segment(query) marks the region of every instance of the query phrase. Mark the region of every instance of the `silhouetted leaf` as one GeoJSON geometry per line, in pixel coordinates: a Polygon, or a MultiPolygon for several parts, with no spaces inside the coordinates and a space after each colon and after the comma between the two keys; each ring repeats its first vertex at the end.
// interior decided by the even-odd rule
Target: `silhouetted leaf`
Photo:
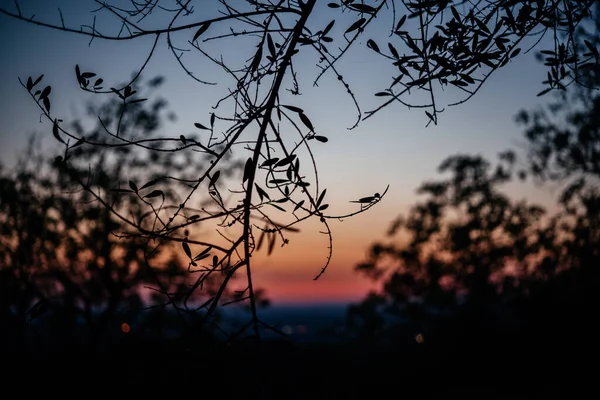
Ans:
{"type": "Polygon", "coordinates": [[[290,110],[300,114],[304,112],[301,108],[295,106],[287,105],[283,105],[281,106],[290,110]]]}
{"type": "Polygon", "coordinates": [[[397,31],[401,30],[400,29],[404,24],[407,18],[407,15],[403,15],[398,22],[395,29],[397,31]]]}
{"type": "Polygon", "coordinates": [[[148,100],[147,98],[139,98],[141,99],[137,99],[129,101],[127,104],[131,104],[138,103],[148,100]]]}
{"type": "Polygon", "coordinates": [[[55,138],[59,141],[64,144],[66,144],[64,140],[60,137],[59,132],[58,122],[57,119],[54,119],[52,132],[55,138]]]}
{"type": "Polygon", "coordinates": [[[207,130],[211,130],[210,129],[203,125],[199,123],[194,123],[195,127],[199,129],[207,130]]]}
{"type": "Polygon", "coordinates": [[[145,198],[149,198],[160,197],[158,196],[164,197],[164,194],[162,190],[157,190],[159,189],[155,190],[154,190],[148,194],[143,197],[145,198]]]}
{"type": "Polygon", "coordinates": [[[305,200],[301,200],[301,201],[297,203],[293,211],[294,212],[301,208],[305,202],[305,200]]]}
{"type": "Polygon", "coordinates": [[[345,32],[345,34],[346,34],[358,29],[359,28],[366,22],[366,18],[360,18],[360,19],[354,22],[345,32]]]}
{"type": "Polygon", "coordinates": [[[548,88],[543,90],[537,94],[538,98],[540,96],[542,96],[546,94],[552,90],[552,88],[548,88]]]}
{"type": "Polygon", "coordinates": [[[331,8],[339,8],[340,6],[339,4],[333,3],[328,3],[328,7],[331,8]]]}
{"type": "Polygon", "coordinates": [[[301,120],[304,124],[307,127],[312,131],[314,131],[313,125],[312,124],[308,117],[303,113],[300,113],[298,114],[301,120]]]}
{"type": "Polygon", "coordinates": [[[323,200],[326,193],[326,189],[324,189],[318,199],[317,198],[316,207],[318,208],[321,203],[323,200]]]}
{"type": "Polygon", "coordinates": [[[97,75],[94,73],[89,72],[85,72],[81,74],[81,77],[85,79],[88,79],[93,77],[97,75]]]}
{"type": "Polygon", "coordinates": [[[103,83],[103,79],[101,78],[99,78],[99,80],[98,78],[94,84],[94,87],[98,87],[99,86],[103,83]]]}
{"type": "Polygon", "coordinates": [[[144,184],[140,189],[141,190],[147,188],[156,184],[161,180],[159,179],[153,179],[155,180],[151,180],[144,184]]]}
{"type": "Polygon", "coordinates": [[[39,99],[43,99],[48,97],[47,96],[51,93],[51,86],[46,86],[42,91],[39,97],[39,99]]]}
{"type": "Polygon", "coordinates": [[[317,141],[325,143],[328,142],[328,138],[323,136],[319,136],[318,135],[314,136],[314,139],[318,140],[317,141]]]}
{"type": "Polygon", "coordinates": [[[29,76],[27,80],[26,87],[28,91],[29,93],[33,87],[33,82],[31,77],[29,76]]]}
{"type": "Polygon", "coordinates": [[[187,143],[185,142],[187,142],[185,137],[184,135],[180,135],[180,139],[183,144],[186,145],[187,143]]]}
{"type": "Polygon", "coordinates": [[[319,207],[318,208],[319,211],[322,211],[328,208],[329,206],[329,204],[325,204],[319,207]]]}
{"type": "Polygon", "coordinates": [[[270,198],[267,192],[266,192],[259,186],[255,183],[255,187],[257,192],[259,196],[261,201],[263,201],[264,198],[267,198],[269,201],[270,199],[270,198]]]}
{"type": "Polygon", "coordinates": [[[246,162],[244,169],[243,178],[243,183],[247,180],[248,180],[253,170],[253,161],[251,157],[249,157],[246,162]]]}
{"type": "Polygon", "coordinates": [[[205,22],[207,23],[202,24],[196,32],[193,37],[192,42],[196,41],[200,35],[206,31],[210,26],[212,24],[209,22],[205,22]]]}
{"type": "Polygon", "coordinates": [[[191,257],[192,257],[190,248],[187,242],[183,241],[182,244],[183,249],[187,256],[191,259],[191,257]]]}
{"type": "Polygon", "coordinates": [[[370,39],[367,42],[367,47],[371,48],[373,50],[378,53],[380,53],[380,50],[378,46],[374,40],[370,39]]]}
{"type": "Polygon", "coordinates": [[[138,188],[136,184],[132,180],[128,180],[130,181],[128,182],[129,186],[134,192],[138,192],[138,188]]]}
{"type": "Polygon", "coordinates": [[[279,167],[284,166],[293,162],[296,157],[295,153],[290,155],[282,159],[275,164],[276,167],[279,167]]]}
{"type": "Polygon", "coordinates": [[[391,44],[393,43],[388,43],[388,48],[390,49],[390,53],[391,51],[393,57],[397,59],[399,58],[399,54],[395,47],[391,44]]]}
{"type": "Polygon", "coordinates": [[[215,255],[214,254],[212,261],[212,265],[216,267],[218,265],[218,261],[219,261],[217,256],[215,255]]]}
{"type": "Polygon", "coordinates": [[[206,248],[195,257],[194,260],[197,261],[204,258],[208,256],[210,251],[212,250],[213,246],[209,246],[206,248]]]}
{"type": "Polygon", "coordinates": [[[220,176],[220,172],[218,169],[213,175],[210,180],[209,185],[210,186],[214,186],[218,180],[220,176]]]}
{"type": "Polygon", "coordinates": [[[392,94],[388,92],[379,92],[374,94],[376,95],[374,96],[383,97],[388,96],[392,96],[392,94]]]}
{"type": "Polygon", "coordinates": [[[261,164],[261,167],[267,167],[277,163],[279,160],[279,158],[274,158],[266,160],[261,164]]]}
{"type": "Polygon", "coordinates": [[[32,87],[34,87],[43,79],[44,75],[45,74],[43,74],[39,76],[33,83],[32,87]]]}
{"type": "Polygon", "coordinates": [[[276,204],[272,203],[270,203],[268,204],[275,208],[283,212],[287,211],[285,209],[281,207],[276,204]]]}
{"type": "Polygon", "coordinates": [[[250,68],[250,71],[253,72],[257,70],[258,70],[258,68],[262,59],[262,47],[259,47],[256,53],[250,68]]]}
{"type": "Polygon", "coordinates": [[[274,43],[270,34],[267,34],[267,44],[270,55],[274,58],[276,57],[276,49],[274,43]]]}
{"type": "Polygon", "coordinates": [[[45,108],[48,113],[50,112],[50,102],[48,98],[49,97],[44,97],[42,101],[45,108]]]}

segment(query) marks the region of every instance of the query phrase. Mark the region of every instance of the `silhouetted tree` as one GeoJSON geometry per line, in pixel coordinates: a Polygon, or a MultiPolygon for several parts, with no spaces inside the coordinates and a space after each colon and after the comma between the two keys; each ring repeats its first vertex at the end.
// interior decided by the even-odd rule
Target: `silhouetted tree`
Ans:
{"type": "MultiPolygon", "coordinates": [[[[390,1],[359,1],[319,2],[315,0],[241,1],[201,2],[202,15],[196,19],[192,1],[169,3],[131,1],[130,7],[97,1],[100,12],[106,12],[117,20],[121,28],[114,34],[103,33],[95,23],[74,29],[63,21],[55,24],[29,17],[17,4],[16,9],[0,8],[2,14],[22,21],[87,36],[94,40],[134,40],[148,36],[154,39],[148,61],[163,38],[186,73],[199,84],[232,82],[223,98],[216,99],[214,112],[194,126],[209,135],[209,139],[167,136],[151,142],[136,137],[118,120],[111,126],[103,122],[102,132],[107,141],[88,138],[63,124],[51,109],[50,85],[42,88],[41,78],[29,78],[22,83],[53,125],[57,137],[67,137],[75,144],[93,145],[113,151],[130,147],[149,152],[195,152],[210,159],[210,164],[196,171],[194,177],[167,177],[188,182],[188,190],[181,202],[162,204],[164,191],[145,193],[133,178],[127,188],[113,187],[136,200],[129,205],[149,219],[142,220],[118,214],[132,228],[129,237],[179,242],[189,260],[190,270],[203,271],[194,288],[202,288],[206,279],[217,273],[225,275],[220,289],[207,306],[206,321],[222,302],[222,294],[233,276],[245,272],[247,284],[240,292],[240,301],[248,301],[253,314],[249,324],[257,336],[262,325],[256,313],[257,300],[251,274],[252,254],[265,243],[269,254],[277,244],[288,244],[287,233],[306,219],[317,217],[329,239],[327,260],[317,278],[324,272],[331,258],[333,244],[328,220],[348,217],[369,209],[383,198],[385,191],[361,198],[355,212],[337,216],[326,200],[326,189],[319,186],[318,171],[311,147],[327,141],[304,110],[292,104],[293,96],[299,95],[306,85],[298,71],[300,57],[318,57],[315,87],[326,74],[337,80],[356,106],[357,119],[352,127],[391,104],[423,108],[429,123],[436,123],[444,107],[459,104],[471,98],[492,73],[518,55],[524,42],[546,32],[553,33],[555,57],[549,68],[548,90],[561,89],[580,81],[580,74],[598,64],[594,46],[586,56],[572,35],[579,26],[589,20],[593,1],[519,1],[511,0],[471,2],[441,0],[408,2],[390,1]],[[343,76],[343,56],[363,38],[369,52],[391,65],[390,85],[374,93],[382,101],[364,113],[350,83],[343,76]],[[231,199],[218,186],[227,162],[226,155],[233,151],[247,154],[241,180],[230,184],[231,199]],[[182,55],[184,50],[193,50],[224,73],[224,79],[201,76],[182,55]],[[215,240],[199,239],[191,227],[187,236],[181,233],[191,225],[216,223],[220,234],[215,240]],[[214,200],[211,206],[194,215],[189,211],[191,199],[206,190],[214,200]],[[238,57],[224,58],[204,45],[219,40],[218,52],[229,44],[240,50],[238,57]],[[380,23],[389,23],[390,38],[369,38],[367,29],[380,23]],[[450,87],[457,97],[443,105],[435,93],[450,87]],[[163,23],[161,28],[153,26],[155,20],[163,23]]],[[[123,110],[145,100],[136,96],[134,85],[138,75],[125,85],[105,88],[99,74],[75,67],[76,80],[83,91],[117,96],[123,110]]],[[[476,161],[457,161],[456,170],[486,175],[485,168],[476,161]]],[[[67,140],[64,155],[56,161],[66,168],[77,158],[67,140]]],[[[79,178],[82,187],[115,213],[104,193],[91,192],[88,182],[79,178]]],[[[485,274],[462,279],[464,284],[485,278],[485,274]]],[[[199,62],[198,71],[204,71],[205,64],[199,62]]],[[[458,194],[458,199],[467,201],[466,195],[458,194]]]]}
{"type": "MultiPolygon", "coordinates": [[[[401,341],[403,337],[440,338],[470,341],[478,334],[512,331],[528,332],[538,342],[566,350],[567,343],[556,343],[558,339],[565,340],[569,332],[585,332],[577,345],[592,346],[594,329],[592,315],[600,300],[593,287],[599,278],[600,248],[600,195],[598,186],[600,175],[600,132],[598,82],[594,73],[582,77],[582,85],[572,87],[558,94],[555,102],[536,110],[519,112],[516,119],[525,129],[524,163],[513,150],[500,153],[496,164],[475,155],[454,155],[442,162],[438,170],[450,176],[422,184],[417,193],[426,197],[410,209],[407,216],[396,219],[388,232],[393,241],[373,244],[367,260],[356,267],[357,271],[381,283],[381,289],[349,309],[348,321],[364,338],[378,331],[380,339],[401,341]],[[555,209],[549,213],[542,207],[509,197],[502,186],[518,179],[525,181],[529,175],[539,184],[560,183],[555,209]]],[[[594,50],[600,37],[597,26],[574,35],[574,40],[584,45],[592,56],[598,57],[594,50]]],[[[551,64],[556,54],[541,52],[546,64],[551,64]]]]}
{"type": "MultiPolygon", "coordinates": [[[[11,350],[88,348],[92,350],[103,350],[111,341],[119,343],[119,335],[166,338],[169,330],[178,337],[193,331],[194,319],[189,317],[206,301],[217,293],[221,277],[216,275],[205,282],[205,291],[192,291],[193,277],[175,251],[167,245],[152,251],[147,249],[154,244],[140,238],[122,239],[127,228],[125,218],[119,218],[124,212],[135,221],[146,221],[150,218],[136,202],[133,190],[125,195],[113,188],[120,182],[160,182],[169,173],[191,174],[207,161],[201,157],[187,157],[171,152],[155,152],[148,158],[134,154],[134,150],[126,146],[118,147],[109,152],[82,142],[69,147],[69,153],[64,157],[73,157],[73,161],[65,164],[62,157],[51,157],[48,150],[39,150],[33,141],[12,170],[0,170],[0,217],[2,233],[0,237],[1,315],[3,330],[2,346],[11,350]],[[168,312],[158,308],[168,305],[168,312]],[[105,203],[98,202],[99,193],[105,203]]],[[[88,114],[99,121],[86,128],[87,120],[75,121],[71,128],[90,142],[103,143],[102,130],[118,118],[122,127],[142,140],[151,141],[164,126],[165,119],[174,117],[166,108],[166,102],[160,98],[153,102],[133,104],[124,111],[122,105],[113,99],[99,105],[93,103],[88,106],[88,114]]],[[[141,187],[146,199],[157,197],[176,201],[182,181],[161,182],[160,193],[141,187]]],[[[159,77],[148,81],[150,92],[158,87],[163,79],[159,77]]],[[[231,169],[225,172],[232,174],[236,171],[236,163],[231,163],[231,169]]],[[[223,296],[232,301],[236,297],[227,291],[223,296]]]]}

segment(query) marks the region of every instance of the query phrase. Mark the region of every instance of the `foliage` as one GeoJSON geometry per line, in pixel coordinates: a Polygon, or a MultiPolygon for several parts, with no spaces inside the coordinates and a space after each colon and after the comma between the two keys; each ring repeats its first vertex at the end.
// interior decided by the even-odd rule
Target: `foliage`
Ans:
{"type": "Polygon", "coordinates": [[[600,98],[595,90],[570,90],[570,99],[563,96],[543,109],[520,112],[516,120],[525,126],[526,160],[520,162],[514,151],[501,152],[496,166],[481,156],[457,155],[449,157],[440,164],[439,171],[450,176],[422,184],[417,193],[426,197],[413,206],[406,217],[400,217],[393,222],[388,233],[395,240],[372,244],[367,260],[356,267],[357,271],[381,283],[381,289],[349,309],[348,320],[363,338],[375,330],[383,340],[399,339],[398,329],[408,330],[410,340],[423,332],[435,341],[452,336],[459,340],[490,330],[494,332],[519,329],[541,335],[534,340],[552,345],[555,350],[563,347],[550,339],[562,340],[569,331],[582,332],[581,346],[590,345],[594,331],[590,317],[599,300],[593,288],[598,279],[600,251],[600,194],[598,187],[600,154],[595,150],[600,142],[598,112],[600,98]],[[505,194],[507,184],[517,185],[515,179],[526,180],[529,175],[539,183],[555,182],[560,184],[555,208],[552,212],[505,194]]]}
{"type": "MultiPolygon", "coordinates": [[[[207,321],[223,301],[223,293],[233,277],[245,273],[247,284],[239,293],[239,301],[247,301],[253,313],[249,325],[258,336],[263,325],[256,314],[257,294],[252,281],[252,255],[266,243],[269,255],[277,244],[288,244],[288,234],[309,218],[318,218],[329,241],[327,260],[316,280],[325,270],[331,258],[333,242],[328,220],[348,217],[365,211],[383,199],[385,191],[361,198],[355,212],[338,216],[327,201],[326,189],[319,186],[318,169],[311,149],[327,142],[306,112],[291,101],[307,85],[298,73],[302,60],[318,59],[314,86],[326,75],[335,79],[356,105],[357,121],[352,127],[390,105],[424,108],[428,121],[436,123],[446,106],[437,92],[453,88],[448,106],[462,103],[472,97],[493,72],[517,56],[525,42],[548,32],[555,38],[549,68],[548,89],[564,89],[573,82],[580,82],[580,73],[597,65],[597,52],[594,46],[582,50],[572,33],[589,18],[593,1],[520,1],[510,0],[471,2],[443,0],[318,2],[314,0],[244,1],[219,1],[202,3],[202,15],[197,17],[192,2],[132,1],[129,7],[97,1],[99,13],[107,13],[119,23],[118,33],[106,34],[95,23],[77,28],[28,17],[17,4],[15,11],[0,7],[0,13],[30,23],[90,37],[91,40],[137,40],[144,37],[153,38],[153,46],[139,73],[147,64],[163,37],[178,63],[191,78],[201,84],[232,83],[206,119],[194,125],[209,138],[202,139],[167,136],[150,140],[137,138],[120,117],[112,125],[100,118],[102,138],[89,137],[67,127],[51,108],[51,87],[42,85],[42,77],[24,79],[23,84],[48,119],[53,122],[53,133],[66,149],[56,162],[68,171],[77,159],[76,146],[93,146],[117,153],[131,147],[142,153],[172,152],[206,157],[210,163],[191,175],[175,176],[160,175],[160,182],[129,179],[128,187],[112,186],[113,194],[96,192],[80,174],[74,174],[83,188],[128,226],[122,236],[154,242],[169,241],[179,243],[189,262],[189,270],[200,274],[192,288],[201,290],[207,280],[218,273],[224,277],[217,293],[206,305],[203,321],[207,321]],[[389,86],[374,93],[381,103],[366,112],[343,74],[342,58],[363,40],[370,53],[393,67],[389,86]],[[223,178],[231,152],[245,160],[241,179],[226,183],[230,195],[225,196],[223,178]],[[174,181],[188,184],[181,201],[169,202],[164,184],[174,181]],[[199,225],[213,225],[220,235],[210,241],[199,238],[194,228],[199,225]],[[114,192],[126,196],[131,212],[120,213],[111,206],[114,192]],[[214,201],[196,212],[191,209],[196,197],[207,192],[214,201]],[[195,71],[182,55],[190,49],[204,57],[195,71]],[[388,23],[389,39],[371,38],[368,30],[388,23]],[[217,82],[201,74],[206,66],[216,66],[225,76],[217,82]],[[240,52],[236,58],[219,55],[230,44],[240,52]],[[159,29],[153,26],[154,20],[163,23],[159,29]]],[[[125,86],[105,85],[100,74],[75,67],[75,77],[82,91],[119,98],[121,113],[146,100],[136,95],[137,73],[125,86]]],[[[475,179],[489,179],[485,166],[476,160],[458,159],[446,168],[484,176],[475,179]]],[[[457,193],[457,201],[471,199],[467,193],[457,193]]],[[[496,180],[477,190],[491,190],[496,180]]],[[[513,209],[520,217],[527,209],[513,209]]],[[[455,284],[460,286],[476,276],[455,284]]]]}
{"type": "MultiPolygon", "coordinates": [[[[129,334],[158,338],[170,330],[177,335],[193,327],[192,311],[219,290],[220,276],[207,281],[204,293],[189,291],[193,282],[181,259],[167,246],[148,252],[149,243],[142,239],[123,240],[117,233],[126,229],[126,218],[119,218],[126,211],[136,222],[147,219],[134,194],[126,195],[111,190],[117,182],[144,182],[160,179],[166,173],[187,173],[202,166],[205,161],[199,157],[178,158],[176,153],[155,152],[150,159],[133,155],[130,147],[117,147],[114,152],[99,151],[98,147],[81,144],[70,146],[66,157],[73,157],[73,161],[65,165],[60,158],[49,157],[47,150],[40,151],[33,136],[27,151],[12,171],[3,169],[0,175],[0,217],[2,233],[0,237],[0,270],[2,286],[2,325],[12,327],[1,342],[11,350],[86,347],[97,351],[129,334]],[[178,318],[159,311],[160,305],[172,304],[179,313],[178,318]],[[97,201],[100,196],[105,204],[97,201]]],[[[111,99],[100,105],[90,103],[88,113],[93,117],[100,116],[96,126],[86,127],[85,121],[74,121],[71,128],[92,143],[102,143],[102,128],[118,118],[122,119],[120,124],[142,140],[151,141],[163,126],[167,116],[166,102],[160,98],[153,102],[135,104],[122,113],[120,103],[111,99]]],[[[176,200],[178,182],[163,182],[161,198],[176,200]]],[[[163,79],[155,78],[147,83],[151,91],[159,86],[163,79]]],[[[141,187],[137,193],[151,192],[151,188],[141,187]]],[[[224,296],[232,301],[236,296],[228,292],[224,296]]]]}

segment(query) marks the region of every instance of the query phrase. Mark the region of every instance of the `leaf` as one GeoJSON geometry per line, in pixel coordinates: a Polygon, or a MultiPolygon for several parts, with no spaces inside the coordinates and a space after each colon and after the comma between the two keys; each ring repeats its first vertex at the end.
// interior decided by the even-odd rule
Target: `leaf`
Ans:
{"type": "Polygon", "coordinates": [[[127,104],[131,104],[138,103],[148,100],[147,98],[139,98],[141,99],[137,99],[129,101],[127,104]]]}
{"type": "Polygon", "coordinates": [[[32,87],[34,87],[41,81],[44,76],[44,74],[43,74],[39,76],[33,83],[32,87]]]}
{"type": "Polygon", "coordinates": [[[322,211],[328,208],[329,206],[329,204],[325,204],[319,207],[318,208],[319,211],[322,211]]]}
{"type": "Polygon", "coordinates": [[[209,255],[210,250],[212,250],[212,246],[209,246],[206,248],[195,257],[194,258],[195,261],[197,261],[201,259],[202,258],[204,258],[209,255]]]}
{"type": "Polygon", "coordinates": [[[43,104],[46,109],[46,110],[49,114],[50,110],[50,102],[48,98],[46,97],[44,97],[43,100],[43,104]]]}
{"type": "Polygon", "coordinates": [[[395,47],[390,43],[388,43],[388,47],[394,58],[398,59],[399,58],[399,54],[395,47]]]}
{"type": "Polygon", "coordinates": [[[83,81],[82,77],[81,76],[80,69],[78,64],[77,63],[75,69],[77,81],[81,84],[83,81]]]}
{"type": "Polygon", "coordinates": [[[276,57],[276,49],[274,43],[270,34],[268,34],[267,37],[267,41],[268,49],[270,54],[273,58],[276,57]]]}
{"type": "Polygon", "coordinates": [[[211,24],[210,22],[205,22],[207,23],[202,24],[196,32],[193,37],[192,42],[196,41],[201,34],[205,32],[209,28],[211,24]]]}
{"type": "Polygon", "coordinates": [[[514,50],[510,56],[510,58],[514,58],[515,57],[520,53],[521,49],[522,48],[518,48],[514,50]]]}
{"type": "Polygon", "coordinates": [[[244,169],[243,178],[243,183],[247,180],[248,180],[251,174],[252,174],[253,166],[253,161],[251,157],[249,157],[246,162],[244,169]]]}
{"type": "Polygon", "coordinates": [[[186,144],[186,139],[184,135],[180,135],[180,139],[183,144],[186,145],[187,143],[186,144]]]}
{"type": "Polygon", "coordinates": [[[191,251],[187,242],[183,241],[182,244],[183,249],[187,256],[191,259],[192,255],[191,256],[191,251]]]}
{"type": "Polygon", "coordinates": [[[262,167],[267,167],[277,163],[279,160],[279,158],[273,158],[268,160],[267,160],[262,163],[261,166],[262,167]]]}
{"type": "Polygon", "coordinates": [[[346,30],[344,34],[346,34],[358,29],[366,22],[366,18],[360,18],[360,19],[356,21],[346,30]]]}
{"type": "Polygon", "coordinates": [[[593,53],[595,57],[598,57],[599,53],[596,47],[590,42],[588,40],[584,40],[584,42],[586,46],[590,51],[591,52],[593,53]]]}
{"type": "Polygon", "coordinates": [[[161,180],[159,179],[155,179],[150,181],[149,181],[143,185],[140,189],[141,190],[147,188],[156,184],[161,180]]]}
{"type": "Polygon", "coordinates": [[[287,211],[283,208],[273,203],[270,203],[268,204],[275,208],[283,212],[287,211]]]}
{"type": "Polygon", "coordinates": [[[164,194],[162,190],[157,190],[159,189],[155,190],[154,190],[148,194],[143,197],[145,198],[149,198],[160,197],[158,196],[164,197],[164,194]]]}
{"type": "Polygon", "coordinates": [[[29,93],[33,87],[33,82],[31,76],[29,76],[27,80],[26,87],[28,91],[29,93]]]}
{"type": "Polygon", "coordinates": [[[194,123],[194,126],[199,129],[207,130],[211,130],[210,129],[203,125],[199,123],[194,123]]]}
{"type": "Polygon", "coordinates": [[[324,189],[318,199],[316,203],[316,207],[320,207],[319,206],[323,200],[326,193],[326,189],[324,189]]]}
{"type": "Polygon", "coordinates": [[[312,124],[308,117],[303,113],[299,113],[299,116],[301,120],[304,124],[307,127],[312,131],[314,131],[313,125],[312,124]]]}
{"type": "Polygon", "coordinates": [[[379,92],[374,94],[376,95],[374,96],[383,97],[388,96],[392,96],[392,94],[388,92],[379,92]]]}
{"type": "Polygon", "coordinates": [[[356,4],[349,4],[348,6],[354,9],[362,12],[369,13],[371,14],[376,12],[376,10],[374,7],[367,5],[358,3],[356,4]]]}
{"type": "Polygon", "coordinates": [[[85,72],[81,74],[81,77],[85,79],[88,79],[93,77],[97,75],[94,73],[89,72],[85,72]]]}
{"type": "Polygon", "coordinates": [[[339,4],[335,3],[328,3],[328,7],[331,8],[339,8],[340,6],[339,4]]]}
{"type": "Polygon", "coordinates": [[[261,201],[263,201],[263,198],[268,198],[266,199],[270,200],[270,197],[267,192],[264,191],[261,187],[256,184],[255,183],[255,187],[257,192],[259,196],[261,201]]]}
{"type": "Polygon", "coordinates": [[[262,59],[262,47],[259,47],[256,53],[250,68],[250,72],[253,72],[257,70],[259,66],[262,59]]]}
{"type": "Polygon", "coordinates": [[[301,208],[305,202],[305,200],[301,200],[301,201],[297,203],[293,211],[294,212],[301,208]]]}
{"type": "Polygon", "coordinates": [[[273,251],[276,240],[276,234],[275,236],[274,234],[270,236],[270,240],[268,250],[268,254],[269,256],[272,252],[273,251]]]}
{"type": "Polygon", "coordinates": [[[59,141],[64,144],[66,144],[64,140],[60,137],[59,133],[59,129],[57,119],[55,119],[53,123],[53,127],[52,132],[55,138],[59,141]]]}
{"type": "Polygon", "coordinates": [[[461,21],[461,20],[460,16],[458,12],[454,6],[451,6],[451,11],[455,19],[459,22],[461,21]]]}
{"type": "Polygon", "coordinates": [[[46,86],[41,93],[39,97],[39,99],[47,98],[47,97],[51,92],[51,86],[46,86]]]}
{"type": "Polygon", "coordinates": [[[334,25],[335,24],[335,20],[332,20],[326,27],[323,31],[322,34],[322,36],[326,36],[326,35],[331,29],[334,25]]]}
{"type": "Polygon", "coordinates": [[[538,97],[542,96],[546,94],[552,90],[552,88],[549,88],[545,89],[537,94],[538,97]]]}
{"type": "Polygon", "coordinates": [[[220,172],[219,170],[215,172],[211,178],[209,184],[209,186],[214,186],[218,180],[220,176],[220,172]]]}
{"type": "Polygon", "coordinates": [[[279,167],[284,166],[293,162],[296,157],[295,153],[290,155],[282,159],[275,164],[276,167],[279,167]]]}
{"type": "Polygon", "coordinates": [[[406,14],[402,16],[398,22],[398,23],[395,30],[397,31],[401,30],[400,29],[404,24],[407,18],[407,16],[406,14]]]}
{"type": "Polygon", "coordinates": [[[138,192],[138,188],[136,184],[132,180],[128,180],[130,181],[128,182],[129,186],[134,192],[138,192]]]}
{"type": "Polygon", "coordinates": [[[215,121],[216,117],[215,113],[211,113],[210,122],[211,128],[215,127],[214,126],[215,121]]]}
{"type": "Polygon", "coordinates": [[[94,84],[94,87],[97,87],[103,83],[103,79],[101,78],[99,78],[99,80],[98,78],[94,84]]]}
{"type": "Polygon", "coordinates": [[[367,47],[371,48],[372,49],[378,53],[380,53],[380,50],[378,46],[374,40],[370,39],[367,42],[367,47]]]}
{"type": "Polygon", "coordinates": [[[214,255],[212,261],[213,266],[217,267],[216,266],[218,265],[218,259],[217,255],[214,255]]]}
{"type": "Polygon", "coordinates": [[[281,106],[290,110],[300,114],[305,112],[300,108],[295,106],[287,105],[283,105],[281,106]]]}
{"type": "Polygon", "coordinates": [[[320,136],[316,135],[318,136],[314,136],[314,139],[318,140],[317,141],[325,143],[328,142],[328,138],[324,136],[320,136]]]}

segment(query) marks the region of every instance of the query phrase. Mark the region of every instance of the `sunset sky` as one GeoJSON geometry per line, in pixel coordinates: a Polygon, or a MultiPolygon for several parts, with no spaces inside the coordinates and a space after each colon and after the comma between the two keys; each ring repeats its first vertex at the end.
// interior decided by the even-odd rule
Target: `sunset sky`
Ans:
{"type": "MultiPolygon", "coordinates": [[[[315,125],[317,133],[328,137],[329,142],[313,146],[320,171],[320,186],[327,189],[330,210],[341,213],[357,209],[350,201],[390,188],[384,199],[369,211],[343,221],[332,221],[333,239],[333,257],[328,271],[317,281],[313,281],[327,257],[327,238],[321,234],[318,220],[301,225],[302,232],[289,235],[290,245],[277,249],[271,257],[258,255],[254,261],[257,286],[267,288],[267,296],[277,304],[288,302],[354,301],[360,299],[373,284],[353,271],[354,266],[363,259],[371,243],[384,238],[390,221],[417,200],[415,189],[425,180],[436,178],[436,168],[445,157],[457,153],[477,153],[491,157],[509,147],[518,148],[522,130],[514,123],[514,115],[523,108],[529,109],[541,103],[536,94],[541,91],[545,70],[530,53],[518,57],[493,75],[479,93],[466,104],[449,108],[440,115],[439,125],[426,127],[427,119],[422,110],[391,106],[349,131],[356,118],[352,102],[333,75],[324,77],[318,87],[313,87],[312,82],[319,72],[312,57],[296,63],[305,82],[301,87],[302,96],[282,96],[281,102],[302,107],[315,125]]],[[[47,138],[50,148],[55,148],[48,121],[40,121],[40,112],[18,80],[45,74],[44,83],[52,86],[52,107],[65,121],[81,116],[87,96],[78,90],[73,69],[77,63],[84,70],[96,72],[104,78],[106,87],[120,83],[142,64],[152,44],[150,38],[126,42],[103,42],[97,39],[89,46],[89,38],[52,30],[17,21],[0,14],[0,79],[0,157],[2,164],[11,165],[25,145],[28,134],[36,132],[47,138]]],[[[164,75],[167,79],[161,93],[179,117],[166,134],[176,137],[194,131],[193,122],[207,122],[213,104],[230,81],[222,82],[210,67],[199,64],[196,68],[202,78],[225,83],[216,87],[197,84],[186,75],[167,48],[165,41],[161,40],[144,76],[164,75]]],[[[372,95],[385,88],[390,82],[389,65],[363,45],[368,38],[387,40],[387,24],[381,29],[367,30],[359,51],[352,52],[340,61],[339,69],[356,93],[365,111],[371,109],[380,101],[372,95]]],[[[40,1],[21,1],[21,11],[47,22],[60,23],[59,6],[69,27],[92,22],[90,11],[95,6],[89,1],[40,1]]],[[[550,192],[527,186],[513,189],[513,194],[547,204],[552,200],[550,192]]],[[[186,23],[217,11],[205,5],[216,2],[197,2],[196,11],[186,23]]],[[[207,48],[233,58],[240,49],[208,43],[207,48]]],[[[325,12],[316,12],[311,24],[318,30],[329,22],[325,12]]],[[[343,31],[353,21],[340,18],[332,32],[343,31]]],[[[97,27],[114,27],[105,15],[96,21],[97,27]]],[[[1,7],[15,11],[13,0],[0,0],[1,7]]],[[[183,43],[192,37],[194,30],[177,37],[183,43]]]]}

